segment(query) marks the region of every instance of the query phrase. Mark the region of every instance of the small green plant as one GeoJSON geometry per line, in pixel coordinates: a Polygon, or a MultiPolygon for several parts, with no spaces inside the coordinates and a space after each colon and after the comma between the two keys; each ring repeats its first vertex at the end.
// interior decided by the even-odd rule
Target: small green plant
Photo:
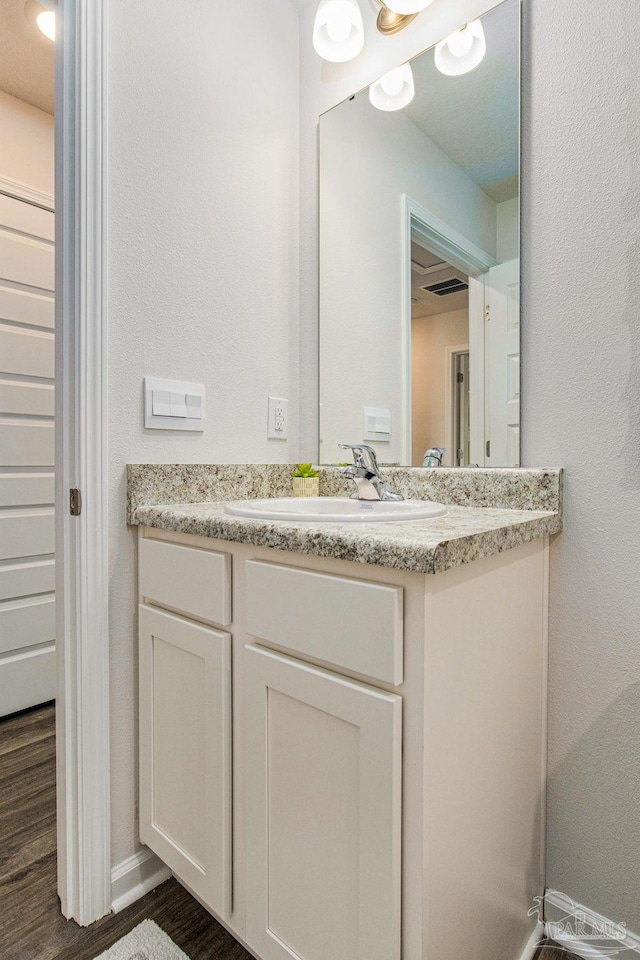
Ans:
{"type": "Polygon", "coordinates": [[[315,478],[319,476],[319,471],[313,468],[312,463],[302,463],[298,464],[293,474],[293,477],[308,478],[315,478]]]}

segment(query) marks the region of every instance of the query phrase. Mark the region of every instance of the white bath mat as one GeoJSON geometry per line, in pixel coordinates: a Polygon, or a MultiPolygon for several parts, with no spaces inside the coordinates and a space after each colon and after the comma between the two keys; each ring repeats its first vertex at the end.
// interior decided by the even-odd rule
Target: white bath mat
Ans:
{"type": "Polygon", "coordinates": [[[185,953],[151,920],[145,920],[126,936],[122,938],[108,950],[100,955],[96,960],[189,960],[185,953]]]}

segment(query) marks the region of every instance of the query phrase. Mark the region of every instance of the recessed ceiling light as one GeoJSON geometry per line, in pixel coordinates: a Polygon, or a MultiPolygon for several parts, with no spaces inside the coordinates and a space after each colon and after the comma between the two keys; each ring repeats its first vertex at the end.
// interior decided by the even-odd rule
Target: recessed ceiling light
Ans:
{"type": "Polygon", "coordinates": [[[55,41],[56,25],[56,19],[55,4],[49,0],[42,2],[38,0],[27,0],[25,7],[25,14],[28,20],[39,29],[42,34],[52,41],[55,41]]]}

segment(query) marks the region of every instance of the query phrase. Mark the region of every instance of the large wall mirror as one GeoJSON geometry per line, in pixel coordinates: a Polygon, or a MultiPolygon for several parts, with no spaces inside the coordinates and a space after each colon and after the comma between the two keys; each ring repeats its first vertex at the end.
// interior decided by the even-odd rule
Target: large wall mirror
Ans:
{"type": "Polygon", "coordinates": [[[380,463],[422,466],[428,451],[440,450],[443,466],[518,466],[520,458],[519,161],[520,49],[520,0],[506,0],[474,24],[412,60],[409,73],[392,74],[322,115],[320,124],[320,463],[344,461],[339,443],[367,442],[376,448],[380,463]]]}

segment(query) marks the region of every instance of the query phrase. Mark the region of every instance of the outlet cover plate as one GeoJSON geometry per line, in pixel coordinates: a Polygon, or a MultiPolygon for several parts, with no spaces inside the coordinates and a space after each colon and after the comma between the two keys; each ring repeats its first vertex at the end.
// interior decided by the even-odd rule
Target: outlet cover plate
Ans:
{"type": "Polygon", "coordinates": [[[268,397],[268,420],[267,439],[286,440],[288,435],[288,400],[274,397],[268,397]]]}

